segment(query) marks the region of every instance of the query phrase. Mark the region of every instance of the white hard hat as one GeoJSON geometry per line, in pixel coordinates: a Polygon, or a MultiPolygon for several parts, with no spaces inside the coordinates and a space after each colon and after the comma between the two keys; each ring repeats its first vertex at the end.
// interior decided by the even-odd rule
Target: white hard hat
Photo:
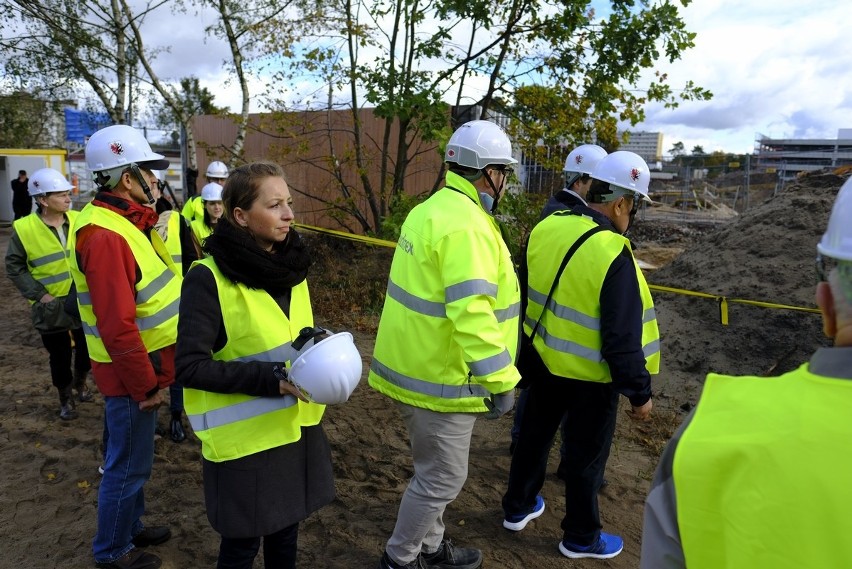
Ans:
{"type": "Polygon", "coordinates": [[[114,125],[102,129],[94,133],[90,138],[85,147],[85,158],[88,169],[96,173],[121,168],[125,168],[134,163],[149,170],[160,170],[168,168],[169,162],[163,155],[153,152],[142,132],[128,125],[114,125]]]}
{"type": "Polygon", "coordinates": [[[445,152],[445,162],[479,170],[489,165],[509,165],[517,163],[512,154],[511,142],[502,128],[493,122],[482,120],[475,120],[464,124],[455,131],[448,142],[445,152]]]}
{"type": "Polygon", "coordinates": [[[211,182],[202,187],[201,198],[204,201],[221,201],[223,188],[219,183],[211,182]]]}
{"type": "Polygon", "coordinates": [[[33,173],[29,178],[28,185],[28,194],[32,197],[54,192],[61,192],[73,190],[73,186],[61,173],[54,169],[50,168],[42,168],[33,173]]]}
{"type": "Polygon", "coordinates": [[[848,178],[840,189],[834,203],[826,230],[817,246],[818,254],[844,261],[852,261],[852,178],[848,178]]]}
{"type": "Polygon", "coordinates": [[[645,161],[638,155],[629,151],[617,151],[603,157],[597,164],[590,177],[609,183],[610,185],[641,196],[644,201],[651,202],[648,193],[650,178],[650,171],[645,161]]]}
{"type": "Polygon", "coordinates": [[[607,152],[601,147],[593,144],[584,144],[573,149],[566,158],[565,165],[563,171],[567,172],[591,175],[594,169],[601,159],[607,156],[607,152]]]}
{"type": "Polygon", "coordinates": [[[210,178],[223,179],[227,178],[229,172],[227,166],[223,162],[219,161],[212,161],[208,166],[206,172],[206,176],[210,178]]]}
{"type": "Polygon", "coordinates": [[[363,362],[350,333],[342,332],[332,335],[310,347],[293,362],[289,371],[289,380],[312,402],[328,405],[346,402],[360,381],[363,367],[363,362]]]}

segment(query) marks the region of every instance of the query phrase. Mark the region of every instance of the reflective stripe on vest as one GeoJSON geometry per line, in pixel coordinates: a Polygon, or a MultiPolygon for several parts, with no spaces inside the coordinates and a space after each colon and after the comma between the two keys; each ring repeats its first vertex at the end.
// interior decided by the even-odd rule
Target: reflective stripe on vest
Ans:
{"type": "MultiPolygon", "coordinates": [[[[602,344],[600,317],[600,291],[611,263],[630,245],[627,239],[611,231],[595,233],[577,250],[567,266],[539,324],[534,344],[549,370],[555,375],[596,382],[610,382],[611,378],[608,365],[601,352],[602,344]]],[[[528,304],[524,322],[525,332],[530,334],[541,313],[553,280],[567,248],[584,233],[596,225],[595,221],[587,217],[556,212],[539,223],[531,235],[528,247],[528,304]],[[560,248],[552,246],[558,241],[560,248]]],[[[648,372],[655,375],[659,371],[660,343],[653,300],[644,277],[634,259],[634,263],[642,308],[642,348],[648,372]]]]}
{"type": "Polygon", "coordinates": [[[165,244],[173,262],[180,269],[182,275],[182,252],[180,236],[180,225],[183,221],[182,216],[176,211],[170,211],[167,227],[167,238],[165,244]]]}
{"type": "MultiPolygon", "coordinates": [[[[63,247],[57,235],[43,222],[38,214],[35,212],[14,221],[13,226],[26,252],[30,275],[43,286],[51,296],[58,297],[66,296],[70,289],[72,280],[68,265],[69,249],[63,247]]],[[[69,210],[65,214],[68,220],[69,232],[73,231],[73,224],[78,212],[69,210]]],[[[31,305],[36,301],[29,300],[31,305]]]]}
{"type": "MultiPolygon", "coordinates": [[[[202,442],[202,453],[206,459],[215,462],[231,460],[294,442],[301,437],[301,427],[319,424],[325,408],[321,405],[302,402],[293,397],[260,397],[237,393],[231,394],[184,388],[185,411],[196,434],[202,442]]],[[[286,365],[299,354],[290,344],[302,328],[314,326],[307,283],[304,281],[292,289],[288,319],[271,295],[261,290],[253,290],[241,284],[236,284],[223,275],[212,258],[206,258],[193,264],[192,270],[209,270],[214,276],[227,342],[221,349],[211,355],[214,360],[233,363],[266,362],[286,365]]]]}
{"type": "Polygon", "coordinates": [[[694,414],[675,448],[672,466],[679,534],[687,568],[694,569],[764,569],[847,568],[852,562],[852,517],[849,510],[852,503],[852,454],[848,453],[852,432],[849,410],[852,405],[852,380],[814,375],[807,364],[779,377],[734,377],[709,374],[694,414]]]}
{"type": "MultiPolygon", "coordinates": [[[[77,231],[87,225],[96,225],[115,233],[124,239],[132,253],[141,273],[141,277],[135,285],[136,323],[141,339],[148,353],[176,343],[181,279],[158,233],[151,231],[149,240],[144,233],[119,214],[90,203],[79,214],[69,240],[69,249],[74,250],[77,231]]],[[[77,299],[90,357],[94,361],[106,363],[112,361],[100,336],[85,276],[77,265],[77,254],[71,256],[69,266],[78,290],[77,299]]]]}
{"type": "Polygon", "coordinates": [[[387,396],[407,404],[442,412],[485,412],[484,397],[512,389],[520,378],[513,361],[517,352],[520,310],[520,292],[512,260],[495,221],[479,205],[475,188],[467,181],[450,171],[447,175],[447,184],[456,190],[444,188],[413,209],[404,223],[394,256],[369,376],[369,385],[387,396]]]}

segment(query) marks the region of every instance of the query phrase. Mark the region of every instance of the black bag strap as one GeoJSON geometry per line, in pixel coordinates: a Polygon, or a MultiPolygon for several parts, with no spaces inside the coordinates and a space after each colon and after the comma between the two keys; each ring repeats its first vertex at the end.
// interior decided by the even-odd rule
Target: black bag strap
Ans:
{"type": "Polygon", "coordinates": [[[582,245],[593,235],[599,232],[606,230],[606,228],[600,225],[597,225],[581,235],[572,245],[566,253],[557,271],[551,287],[543,306],[542,311],[529,337],[530,341],[534,339],[537,332],[538,328],[547,306],[553,295],[563,272],[571,258],[582,245]]]}

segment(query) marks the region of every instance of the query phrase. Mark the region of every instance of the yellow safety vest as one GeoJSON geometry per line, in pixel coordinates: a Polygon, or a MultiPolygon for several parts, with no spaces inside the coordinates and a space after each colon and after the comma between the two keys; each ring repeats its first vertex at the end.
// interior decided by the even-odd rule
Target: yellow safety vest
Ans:
{"type": "Polygon", "coordinates": [[[381,393],[407,404],[442,412],[485,412],[483,398],[515,388],[520,376],[514,365],[518,347],[520,291],[512,260],[495,220],[481,208],[474,185],[450,171],[447,175],[447,186],[413,209],[403,225],[392,263],[385,302],[377,334],[374,354],[369,375],[369,384],[381,393]]]}
{"type": "MultiPolygon", "coordinates": [[[[202,442],[202,453],[207,460],[218,462],[236,459],[297,441],[301,436],[301,427],[319,424],[325,409],[324,405],[303,402],[291,396],[279,397],[260,397],[237,393],[227,394],[184,388],[185,410],[195,433],[202,442]]],[[[223,275],[211,257],[193,263],[193,270],[202,270],[195,265],[206,267],[215,278],[227,341],[223,348],[211,355],[215,361],[261,361],[288,364],[299,354],[290,345],[302,328],[314,326],[307,281],[292,288],[289,319],[283,312],[275,300],[265,291],[251,289],[244,285],[235,283],[223,275]]]]}
{"type": "MultiPolygon", "coordinates": [[[[43,285],[49,294],[55,297],[62,297],[67,295],[70,289],[72,281],[68,266],[69,248],[63,248],[62,244],[54,233],[41,219],[38,213],[34,212],[13,222],[13,227],[19,237],[27,255],[27,262],[31,276],[37,281],[43,285]]],[[[69,222],[69,233],[74,232],[73,224],[79,212],[70,210],[65,213],[69,222]]],[[[36,301],[29,300],[31,306],[36,301]]]]}
{"type": "Polygon", "coordinates": [[[191,221],[190,226],[198,241],[199,245],[203,245],[205,239],[213,233],[213,228],[206,224],[203,217],[191,221]]]}
{"type": "MultiPolygon", "coordinates": [[[[612,381],[609,366],[601,354],[602,344],[600,295],[604,280],[611,264],[626,247],[630,250],[629,239],[611,231],[600,231],[592,236],[576,250],[565,269],[537,330],[533,344],[549,371],[554,375],[587,381],[607,383],[612,381]]],[[[568,249],[583,234],[598,225],[592,218],[557,211],[539,223],[531,233],[527,252],[528,268],[528,302],[524,324],[525,334],[530,335],[541,313],[557,271],[568,249]]],[[[643,311],[642,344],[648,372],[655,375],[659,372],[660,354],[660,339],[653,299],[642,272],[634,259],[643,311]]]]}
{"type": "Polygon", "coordinates": [[[180,236],[180,224],[184,222],[182,215],[173,210],[169,215],[167,227],[167,237],[165,241],[166,248],[173,262],[182,274],[182,250],[180,236]]]}
{"type": "Polygon", "coordinates": [[[678,525],[687,568],[692,569],[838,569],[852,566],[852,516],[849,511],[852,504],[852,454],[848,451],[852,433],[849,411],[852,406],[852,381],[814,375],[806,364],[780,377],[733,377],[710,374],[691,422],[686,427],[674,452],[673,469],[678,525]]]}
{"type": "Polygon", "coordinates": [[[186,201],[181,213],[187,220],[191,222],[197,219],[203,219],[204,206],[200,196],[193,196],[186,201]]]}
{"type": "MultiPolygon", "coordinates": [[[[77,231],[90,224],[105,228],[121,236],[127,243],[141,272],[141,279],[135,284],[136,298],[136,325],[148,353],[176,343],[181,281],[180,271],[173,263],[159,234],[155,231],[150,231],[150,242],[146,235],[121,215],[90,203],[85,206],[77,218],[69,239],[69,251],[75,251],[77,231]]],[[[77,288],[77,298],[90,357],[94,361],[107,363],[112,361],[100,336],[85,276],[78,267],[77,254],[69,256],[71,273],[77,288]]]]}

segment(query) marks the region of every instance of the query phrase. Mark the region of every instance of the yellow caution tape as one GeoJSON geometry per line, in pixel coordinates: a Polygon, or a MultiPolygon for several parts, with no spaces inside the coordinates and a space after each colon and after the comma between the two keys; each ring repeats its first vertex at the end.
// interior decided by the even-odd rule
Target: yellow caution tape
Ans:
{"type": "MultiPolygon", "coordinates": [[[[790,310],[819,314],[820,310],[813,308],[796,306],[737,298],[729,298],[723,295],[718,295],[659,285],[648,284],[651,291],[665,292],[711,299],[715,300],[719,304],[720,320],[723,325],[728,325],[729,321],[728,312],[730,303],[744,304],[766,308],[790,310]]],[[[364,243],[394,248],[397,244],[396,242],[365,236],[356,235],[350,233],[293,223],[293,227],[364,243]]]]}

